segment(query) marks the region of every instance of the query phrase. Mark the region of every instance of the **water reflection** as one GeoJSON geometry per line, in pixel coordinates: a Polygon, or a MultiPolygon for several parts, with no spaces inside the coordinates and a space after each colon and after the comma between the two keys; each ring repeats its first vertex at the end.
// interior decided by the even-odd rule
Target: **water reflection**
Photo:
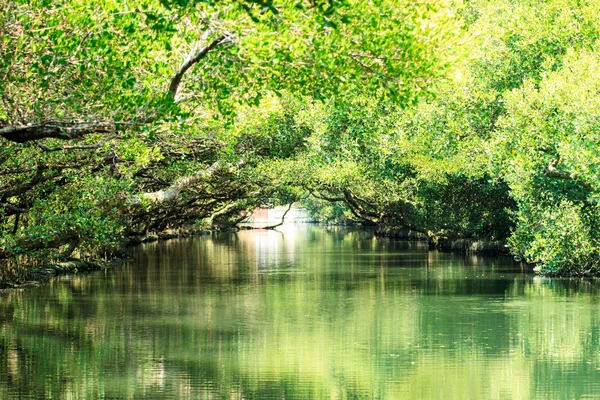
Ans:
{"type": "Polygon", "coordinates": [[[312,398],[527,399],[600,397],[600,367],[599,286],[596,281],[548,280],[533,277],[529,271],[505,258],[462,257],[428,251],[422,244],[377,239],[369,232],[324,229],[308,225],[279,231],[249,231],[149,244],[137,248],[134,264],[97,274],[56,280],[38,289],[0,294],[0,398],[234,398],[312,398]]]}

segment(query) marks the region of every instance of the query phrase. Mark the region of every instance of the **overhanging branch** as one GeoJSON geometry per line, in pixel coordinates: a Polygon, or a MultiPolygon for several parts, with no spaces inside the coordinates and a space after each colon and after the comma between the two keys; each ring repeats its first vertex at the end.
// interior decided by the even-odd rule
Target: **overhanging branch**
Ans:
{"type": "Polygon", "coordinates": [[[168,90],[171,95],[174,100],[177,95],[181,81],[185,73],[192,67],[202,59],[213,49],[220,44],[224,42],[228,39],[228,35],[222,35],[215,39],[206,46],[190,54],[173,77],[170,82],[169,88],[168,90]]]}
{"type": "Polygon", "coordinates": [[[213,176],[221,167],[221,162],[217,161],[205,170],[201,170],[190,176],[179,178],[170,187],[155,192],[145,193],[134,197],[129,200],[129,205],[137,205],[141,204],[145,201],[148,201],[153,204],[160,204],[176,200],[184,189],[197,183],[205,181],[213,176]]]}
{"type": "Polygon", "coordinates": [[[559,161],[554,160],[548,164],[544,171],[547,176],[566,180],[570,180],[578,184],[588,190],[593,192],[593,187],[589,183],[581,181],[581,180],[574,177],[570,173],[557,169],[557,165],[559,161]]]}
{"type": "Polygon", "coordinates": [[[272,230],[278,227],[283,225],[285,222],[285,218],[291,209],[294,203],[295,202],[293,202],[289,204],[288,207],[282,216],[281,221],[278,223],[273,225],[267,226],[260,228],[256,228],[259,229],[272,230]]]}
{"type": "Polygon", "coordinates": [[[81,138],[88,134],[97,133],[114,133],[117,129],[114,122],[106,121],[76,122],[43,121],[39,123],[24,125],[10,125],[0,129],[0,136],[7,140],[18,143],[24,143],[49,138],[68,140],[81,138]]]}

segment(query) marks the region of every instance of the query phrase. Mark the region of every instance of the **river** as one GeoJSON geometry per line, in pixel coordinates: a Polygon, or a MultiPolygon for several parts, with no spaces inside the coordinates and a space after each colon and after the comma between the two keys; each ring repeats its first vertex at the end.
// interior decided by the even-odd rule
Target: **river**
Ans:
{"type": "Polygon", "coordinates": [[[490,258],[428,252],[423,244],[375,238],[371,232],[306,225],[288,225],[277,231],[245,231],[145,244],[134,249],[134,262],[97,273],[59,277],[36,288],[0,293],[0,398],[44,399],[276,399],[561,399],[600,398],[600,285],[598,281],[546,279],[534,276],[529,268],[506,257],[490,258]]]}

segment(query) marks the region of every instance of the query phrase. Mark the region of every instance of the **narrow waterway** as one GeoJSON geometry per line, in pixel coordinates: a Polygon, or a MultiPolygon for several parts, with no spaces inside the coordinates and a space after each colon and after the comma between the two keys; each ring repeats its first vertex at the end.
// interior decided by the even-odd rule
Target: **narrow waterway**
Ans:
{"type": "Polygon", "coordinates": [[[65,399],[205,399],[310,399],[561,399],[600,398],[600,284],[596,281],[542,279],[508,258],[465,257],[428,251],[422,244],[374,238],[372,233],[301,225],[283,227],[282,231],[247,231],[148,244],[135,248],[135,261],[122,267],[91,274],[58,278],[38,288],[0,293],[0,398],[65,399]]]}

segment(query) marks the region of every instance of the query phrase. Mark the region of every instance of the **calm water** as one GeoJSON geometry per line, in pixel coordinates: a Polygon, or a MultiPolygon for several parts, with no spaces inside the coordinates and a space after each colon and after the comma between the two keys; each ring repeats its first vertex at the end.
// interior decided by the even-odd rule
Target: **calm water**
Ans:
{"type": "Polygon", "coordinates": [[[100,273],[57,279],[39,288],[0,294],[0,398],[117,399],[255,398],[396,399],[556,399],[600,398],[600,282],[540,279],[508,259],[464,257],[427,251],[421,244],[375,239],[370,233],[323,229],[311,226],[285,228],[283,232],[250,231],[150,244],[136,248],[135,263],[100,273]]]}

